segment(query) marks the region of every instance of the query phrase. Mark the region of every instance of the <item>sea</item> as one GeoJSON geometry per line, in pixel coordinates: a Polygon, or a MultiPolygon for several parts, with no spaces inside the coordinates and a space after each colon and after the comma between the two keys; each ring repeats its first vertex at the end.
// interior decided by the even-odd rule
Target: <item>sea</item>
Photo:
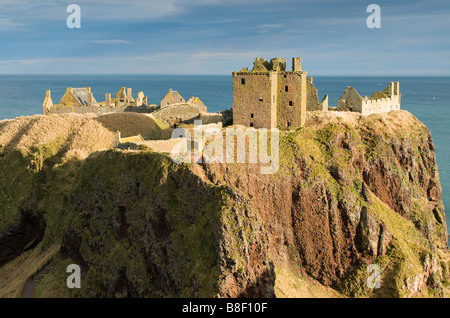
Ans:
{"type": "MultiPolygon", "coordinates": [[[[113,97],[120,87],[132,87],[134,97],[141,90],[148,97],[148,104],[158,104],[170,88],[178,91],[186,100],[193,95],[201,99],[211,112],[229,109],[232,105],[232,79],[231,75],[0,75],[0,120],[38,114],[42,114],[42,104],[44,100],[46,90],[52,90],[52,101],[57,104],[64,94],[67,87],[91,87],[95,98],[99,101],[103,101],[106,93],[111,93],[113,97]]],[[[320,101],[326,93],[329,97],[329,106],[336,106],[337,101],[347,86],[353,86],[362,95],[371,96],[372,92],[385,90],[389,82],[399,81],[402,98],[401,108],[410,112],[430,129],[436,149],[437,161],[443,193],[443,202],[448,211],[446,215],[447,224],[450,230],[450,77],[402,76],[358,77],[313,76],[314,84],[319,92],[320,101]]]]}

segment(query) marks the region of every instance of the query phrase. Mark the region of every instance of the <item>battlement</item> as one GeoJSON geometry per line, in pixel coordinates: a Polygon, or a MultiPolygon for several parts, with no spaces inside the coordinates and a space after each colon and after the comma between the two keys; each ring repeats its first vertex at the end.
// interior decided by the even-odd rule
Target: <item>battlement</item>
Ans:
{"type": "Polygon", "coordinates": [[[354,87],[347,87],[342,96],[338,99],[337,108],[338,111],[352,111],[359,112],[363,115],[369,115],[375,113],[379,113],[388,112],[392,110],[399,110],[401,103],[401,95],[399,86],[399,82],[390,82],[385,90],[381,92],[374,92],[371,97],[361,97],[354,87]]]}

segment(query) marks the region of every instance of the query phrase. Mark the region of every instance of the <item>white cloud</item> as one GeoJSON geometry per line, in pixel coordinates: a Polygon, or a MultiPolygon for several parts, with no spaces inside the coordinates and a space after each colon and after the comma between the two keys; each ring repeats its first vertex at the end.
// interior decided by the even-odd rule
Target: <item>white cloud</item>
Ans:
{"type": "Polygon", "coordinates": [[[90,41],[91,43],[104,44],[130,44],[134,43],[132,41],[117,39],[113,40],[96,40],[90,41]]]}
{"type": "Polygon", "coordinates": [[[17,22],[10,18],[1,18],[0,16],[0,31],[3,31],[16,29],[25,26],[21,23],[17,22]]]}

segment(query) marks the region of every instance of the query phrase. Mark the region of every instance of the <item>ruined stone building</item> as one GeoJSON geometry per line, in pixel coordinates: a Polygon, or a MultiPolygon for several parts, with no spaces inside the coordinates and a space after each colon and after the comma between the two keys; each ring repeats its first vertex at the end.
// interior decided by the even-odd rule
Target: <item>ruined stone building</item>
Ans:
{"type": "MultiPolygon", "coordinates": [[[[301,70],[301,58],[292,58],[292,71],[286,71],[286,60],[281,58],[274,58],[269,62],[256,57],[252,71],[245,68],[238,72],[233,72],[233,123],[235,124],[258,128],[294,128],[303,126],[306,119],[306,113],[310,111],[326,111],[334,109],[328,106],[328,98],[327,94],[319,103],[318,92],[314,86],[312,77],[307,77],[307,72],[301,70]]],[[[361,97],[353,87],[348,87],[338,101],[337,111],[354,111],[366,115],[400,109],[400,96],[399,83],[391,82],[384,92],[375,92],[371,97],[361,97]]]]}
{"type": "Polygon", "coordinates": [[[187,102],[184,99],[178,92],[171,89],[169,89],[169,91],[165,97],[164,96],[160,103],[160,107],[163,108],[168,107],[175,104],[182,104],[187,102]]]}
{"type": "Polygon", "coordinates": [[[354,87],[350,86],[346,88],[342,96],[338,99],[337,106],[337,111],[350,111],[359,112],[363,115],[368,115],[376,113],[388,112],[392,110],[399,110],[401,103],[401,95],[399,87],[399,82],[390,82],[388,86],[384,91],[373,93],[371,97],[361,97],[354,87]]]}
{"type": "Polygon", "coordinates": [[[155,111],[154,116],[172,125],[193,119],[199,117],[203,113],[207,113],[207,108],[201,100],[197,97],[191,96],[187,102],[185,100],[178,92],[171,89],[169,91],[163,98],[160,103],[160,109],[155,111]]]}
{"type": "Polygon", "coordinates": [[[98,103],[97,102],[94,97],[90,87],[77,88],[67,87],[66,92],[60,101],[58,105],[74,107],[88,106],[92,106],[98,103]]]}
{"type": "MultiPolygon", "coordinates": [[[[116,98],[112,98],[110,93],[105,93],[105,101],[99,103],[94,97],[90,87],[76,88],[68,87],[65,93],[58,104],[53,104],[51,97],[51,91],[47,89],[45,99],[43,105],[43,114],[62,113],[67,113],[71,112],[80,113],[95,113],[100,114],[110,112],[132,111],[131,107],[147,106],[147,98],[143,92],[139,92],[136,99],[133,98],[131,88],[121,87],[114,97],[116,98]]],[[[144,110],[138,109],[142,112],[144,110]]]]}
{"type": "Polygon", "coordinates": [[[233,72],[233,123],[258,128],[295,127],[301,127],[305,123],[307,110],[328,110],[327,96],[321,104],[317,98],[317,91],[314,87],[312,79],[307,79],[307,72],[301,70],[301,58],[292,58],[292,71],[286,71],[286,60],[281,58],[275,58],[268,62],[261,58],[256,58],[252,71],[245,68],[238,72],[233,72]]]}
{"type": "Polygon", "coordinates": [[[121,87],[113,99],[110,93],[105,93],[105,101],[101,102],[97,102],[90,87],[78,88],[68,87],[64,95],[58,104],[53,104],[50,90],[46,90],[46,96],[43,105],[43,114],[82,113],[90,113],[103,114],[113,112],[129,112],[152,113],[157,117],[171,124],[178,123],[198,117],[203,113],[207,113],[207,108],[201,100],[197,97],[192,96],[187,102],[178,92],[171,89],[162,99],[159,108],[156,104],[148,105],[148,99],[143,92],[139,92],[136,98],[133,97],[131,88],[121,87]]]}

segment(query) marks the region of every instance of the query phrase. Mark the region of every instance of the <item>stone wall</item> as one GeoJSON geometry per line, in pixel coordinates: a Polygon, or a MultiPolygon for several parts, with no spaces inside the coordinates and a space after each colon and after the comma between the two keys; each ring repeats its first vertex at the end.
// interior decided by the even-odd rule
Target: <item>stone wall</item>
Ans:
{"type": "Polygon", "coordinates": [[[281,72],[278,76],[278,127],[299,127],[303,125],[306,117],[307,90],[306,87],[306,72],[281,72]]]}
{"type": "Polygon", "coordinates": [[[380,99],[365,99],[362,101],[361,112],[364,115],[369,115],[375,113],[388,112],[392,110],[399,110],[400,108],[400,104],[396,103],[390,98],[384,98],[380,99]]]}
{"type": "Polygon", "coordinates": [[[274,84],[272,72],[233,72],[233,123],[249,127],[266,128],[274,128],[275,121],[273,117],[277,114],[272,101],[277,96],[272,96],[273,88],[276,83],[276,80],[274,84]]]}
{"type": "Polygon", "coordinates": [[[154,112],[153,115],[158,118],[166,122],[171,125],[172,125],[190,120],[199,117],[200,113],[198,108],[187,104],[180,104],[166,107],[154,112]]]}
{"type": "Polygon", "coordinates": [[[306,106],[307,111],[316,111],[321,110],[322,107],[318,97],[318,91],[314,86],[312,77],[308,77],[310,78],[307,78],[307,108],[306,106]]]}
{"type": "MultiPolygon", "coordinates": [[[[233,72],[233,123],[250,127],[261,128],[268,128],[285,127],[287,128],[300,127],[305,123],[306,117],[308,95],[307,88],[307,72],[301,71],[300,58],[293,58],[293,71],[286,71],[286,63],[285,59],[277,58],[272,59],[270,63],[261,58],[256,58],[252,72],[245,68],[238,72],[233,72]]],[[[310,89],[313,95],[311,100],[317,99],[313,108],[321,108],[313,89],[310,89]]]]}
{"type": "Polygon", "coordinates": [[[361,97],[354,87],[347,87],[342,96],[338,99],[337,108],[338,111],[352,111],[359,112],[363,115],[368,115],[376,113],[388,112],[392,110],[399,110],[401,103],[401,96],[398,82],[391,82],[384,92],[375,92],[370,99],[368,96],[361,97]]]}
{"type": "Polygon", "coordinates": [[[151,107],[147,106],[139,106],[141,107],[133,106],[116,107],[114,106],[86,106],[80,107],[64,106],[54,105],[53,107],[47,110],[47,112],[44,108],[44,115],[57,114],[74,113],[83,114],[90,113],[94,113],[100,115],[108,113],[117,112],[128,112],[147,113],[152,113],[155,109],[151,107]]]}

